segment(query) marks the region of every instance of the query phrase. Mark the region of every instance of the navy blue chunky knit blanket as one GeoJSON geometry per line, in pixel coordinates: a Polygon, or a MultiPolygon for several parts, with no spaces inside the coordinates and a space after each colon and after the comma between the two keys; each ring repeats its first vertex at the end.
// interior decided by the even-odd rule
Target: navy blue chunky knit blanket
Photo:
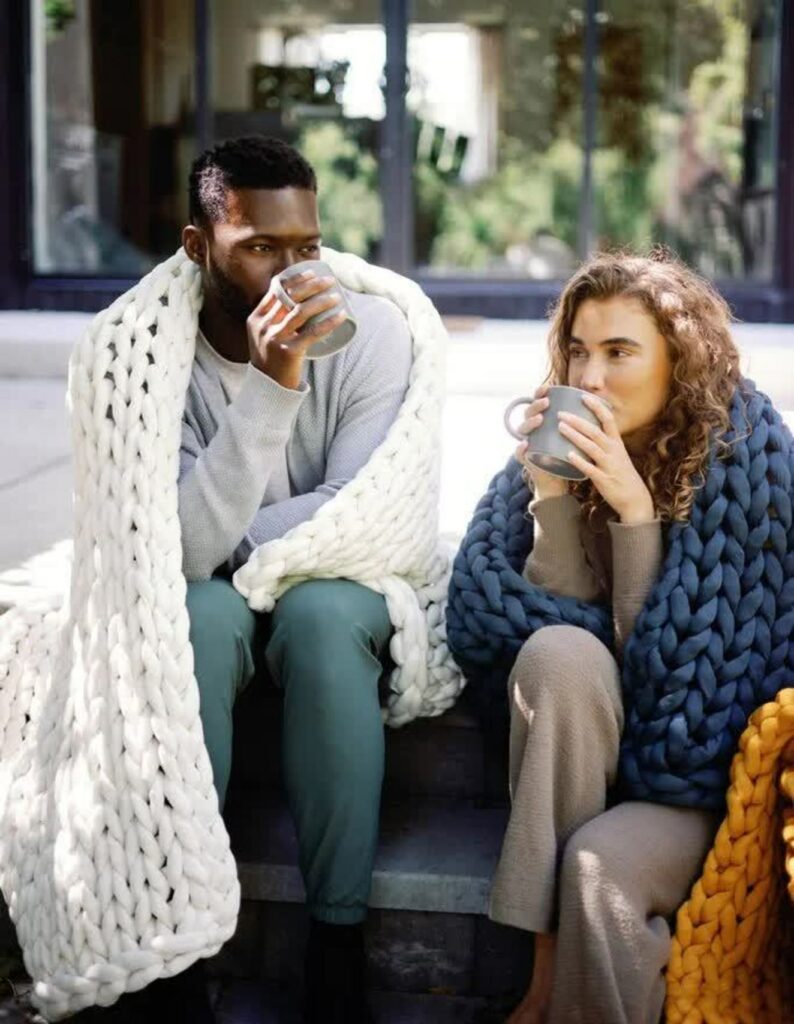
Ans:
{"type": "MultiPolygon", "coordinates": [[[[794,448],[791,434],[768,398],[746,380],[732,400],[728,455],[712,452],[702,488],[698,489],[689,519],[669,525],[661,571],[623,651],[622,679],[625,721],[620,757],[620,796],[688,806],[718,808],[724,804],[730,763],[749,714],[784,687],[794,685],[794,448]]],[[[506,680],[523,642],[539,627],[556,624],[578,625],[611,644],[610,607],[558,596],[528,582],[521,573],[533,542],[532,518],[526,513],[529,494],[517,460],[511,459],[478,505],[454,563],[446,615],[449,648],[466,676],[475,702],[486,716],[507,715],[506,680]]]]}

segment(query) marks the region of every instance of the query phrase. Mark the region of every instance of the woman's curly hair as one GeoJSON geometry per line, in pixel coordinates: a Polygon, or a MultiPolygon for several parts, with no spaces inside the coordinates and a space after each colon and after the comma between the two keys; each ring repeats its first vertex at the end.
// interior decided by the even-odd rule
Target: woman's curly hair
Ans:
{"type": "MultiPolygon", "coordinates": [[[[740,380],[739,355],[731,334],[732,315],[726,302],[709,283],[663,248],[655,248],[647,256],[623,253],[600,253],[585,262],[568,281],[552,312],[548,343],[551,366],[547,382],[567,385],[569,347],[573,324],[580,305],[587,300],[605,300],[617,297],[637,300],[654,319],[668,346],[672,369],[669,399],[655,424],[653,442],[640,461],[634,460],[652,495],[657,513],[663,521],[687,519],[698,487],[702,482],[709,457],[715,445],[728,449],[721,439],[729,426],[729,404],[740,380]]],[[[605,511],[605,503],[589,480],[572,488],[582,502],[584,514],[591,519],[599,508],[605,511]]]]}

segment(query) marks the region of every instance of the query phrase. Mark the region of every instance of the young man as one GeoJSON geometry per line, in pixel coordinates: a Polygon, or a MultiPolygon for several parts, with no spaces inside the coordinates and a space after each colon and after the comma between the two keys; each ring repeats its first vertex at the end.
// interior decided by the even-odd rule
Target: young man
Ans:
{"type": "MultiPolygon", "coordinates": [[[[184,416],[179,479],[179,505],[188,605],[203,728],[220,800],[225,798],[231,760],[233,699],[254,675],[254,662],[266,662],[269,675],[284,692],[284,755],[287,792],[296,827],[311,924],[306,959],[305,1021],[352,1023],[372,1020],[365,994],[362,925],[366,913],[377,834],[385,746],[377,686],[392,629],[383,596],[348,580],[310,580],[287,591],[270,616],[254,614],[229,579],[256,546],[278,537],[310,517],[362,467],[385,436],[403,401],[411,365],[411,341],[404,318],[389,302],[372,296],[348,294],[359,328],[349,346],[336,355],[315,361],[306,358],[309,347],[344,319],[339,313],[316,328],[302,329],[311,316],[339,305],[333,280],[311,275],[291,278],[285,288],[296,305],[288,314],[270,291],[272,277],[296,262],[320,257],[320,238],[315,173],[296,150],[275,139],[243,138],[215,147],[197,159],[190,177],[191,222],[183,231],[184,250],[201,271],[204,298],[184,416]]],[[[151,986],[182,1002],[192,1000],[191,1020],[212,1020],[197,968],[151,986]]]]}

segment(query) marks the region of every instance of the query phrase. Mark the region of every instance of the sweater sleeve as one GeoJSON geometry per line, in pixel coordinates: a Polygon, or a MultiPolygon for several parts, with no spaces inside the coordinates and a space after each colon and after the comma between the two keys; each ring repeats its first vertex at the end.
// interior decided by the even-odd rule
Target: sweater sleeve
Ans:
{"type": "Polygon", "coordinates": [[[376,326],[366,344],[355,350],[347,349],[340,405],[341,410],[327,456],[324,481],[313,491],[259,508],[252,517],[229,562],[229,568],[233,571],[245,562],[256,547],[281,536],[310,517],[356,475],[385,438],[401,407],[408,385],[412,362],[411,337],[404,317],[392,305],[384,303],[380,309],[376,326]]]}
{"type": "Polygon", "coordinates": [[[612,548],[613,589],[612,600],[616,651],[621,652],[633,629],[636,620],[659,574],[663,556],[663,539],[660,519],[646,523],[629,525],[614,521],[609,522],[612,548]]]}
{"type": "Polygon", "coordinates": [[[183,420],[178,491],[179,514],[182,531],[183,569],[187,580],[206,579],[230,557],[254,518],[272,473],[283,460],[296,415],[308,389],[287,390],[249,364],[244,383],[237,396],[226,408],[214,436],[207,447],[203,448],[188,416],[183,420]]]}
{"type": "Polygon", "coordinates": [[[582,545],[580,530],[579,503],[573,495],[568,494],[542,499],[532,499],[528,508],[534,519],[534,543],[525,565],[524,575],[529,582],[542,587],[558,595],[570,597],[585,601],[595,601],[601,594],[601,588],[587,561],[586,554],[582,545]]]}

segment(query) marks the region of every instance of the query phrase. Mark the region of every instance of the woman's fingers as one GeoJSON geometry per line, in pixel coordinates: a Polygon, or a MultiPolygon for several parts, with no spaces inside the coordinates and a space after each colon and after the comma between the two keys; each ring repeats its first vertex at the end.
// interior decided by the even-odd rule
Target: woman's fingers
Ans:
{"type": "Polygon", "coordinates": [[[539,399],[536,399],[526,407],[523,420],[518,428],[519,432],[524,434],[528,434],[539,427],[543,419],[543,413],[547,410],[549,403],[548,398],[543,397],[539,399]]]}
{"type": "Polygon", "coordinates": [[[583,398],[583,402],[597,417],[605,433],[610,437],[619,437],[619,434],[613,412],[605,403],[605,402],[590,394],[586,394],[583,398]]]}
{"type": "Polygon", "coordinates": [[[559,431],[563,436],[573,443],[593,461],[598,462],[605,454],[603,447],[590,437],[577,429],[573,425],[561,420],[558,426],[559,431]]]}
{"type": "Polygon", "coordinates": [[[589,421],[575,414],[562,411],[559,415],[559,428],[565,425],[579,434],[588,438],[597,444],[602,448],[605,448],[608,441],[607,434],[598,426],[593,424],[589,421]]]}
{"type": "Polygon", "coordinates": [[[598,480],[603,477],[603,471],[593,462],[586,458],[580,453],[572,448],[567,454],[567,459],[574,467],[582,472],[585,476],[591,480],[598,486],[598,480]]]}

